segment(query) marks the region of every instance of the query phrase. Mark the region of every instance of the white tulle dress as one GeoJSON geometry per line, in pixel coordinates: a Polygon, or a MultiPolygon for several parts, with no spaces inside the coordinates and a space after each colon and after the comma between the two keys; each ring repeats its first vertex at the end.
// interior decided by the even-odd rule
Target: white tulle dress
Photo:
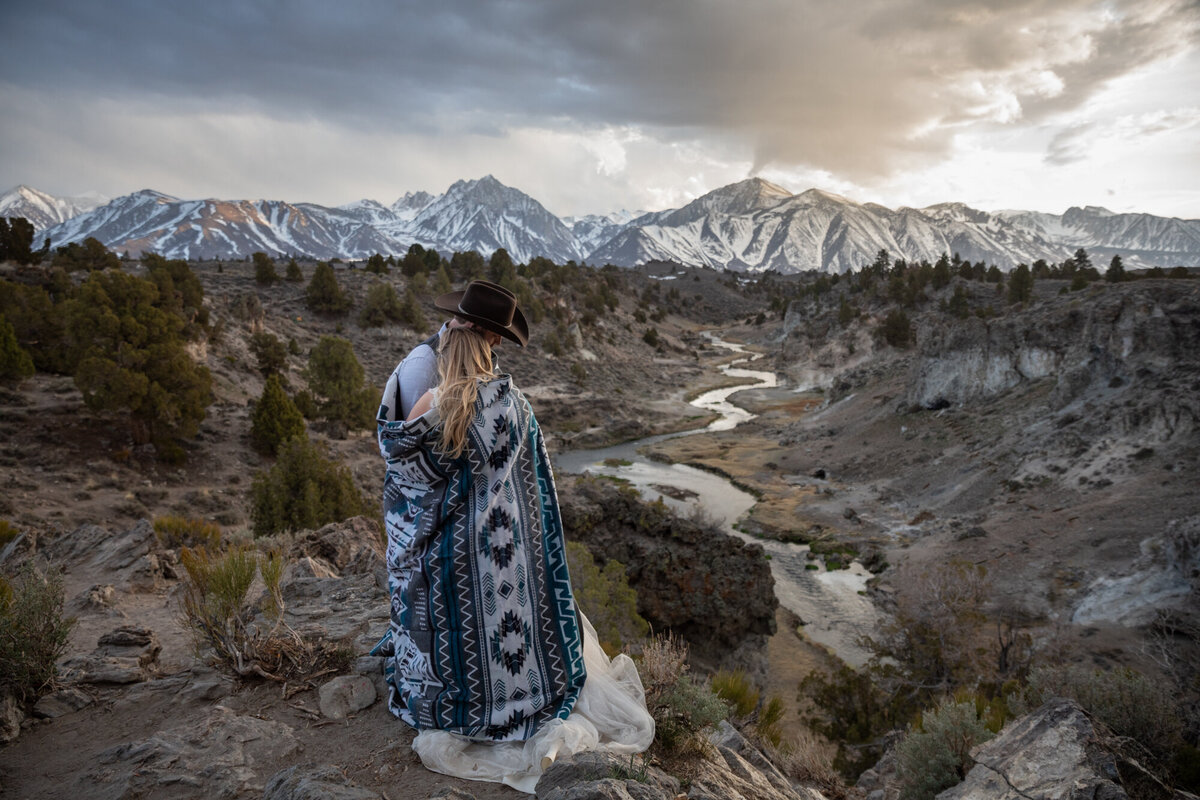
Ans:
{"type": "Polygon", "coordinates": [[[541,775],[555,760],[586,751],[605,751],[621,754],[639,753],[647,749],[654,738],[654,721],[646,707],[644,690],[634,662],[623,653],[610,660],[598,643],[596,633],[590,622],[581,614],[585,634],[584,651],[587,678],[573,710],[566,720],[554,720],[542,726],[532,738],[523,742],[481,742],[441,730],[422,730],[411,745],[427,769],[461,778],[502,783],[532,795],[541,775]]]}

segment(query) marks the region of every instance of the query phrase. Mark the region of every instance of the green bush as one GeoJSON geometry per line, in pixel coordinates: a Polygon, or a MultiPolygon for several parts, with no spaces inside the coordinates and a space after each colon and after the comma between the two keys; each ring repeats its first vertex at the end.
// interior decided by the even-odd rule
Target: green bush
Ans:
{"type": "Polygon", "coordinates": [[[264,252],[259,251],[252,254],[252,258],[255,270],[255,280],[258,285],[263,286],[269,286],[279,282],[279,277],[275,269],[275,264],[269,255],[264,252]]]}
{"type": "Polygon", "coordinates": [[[285,271],[285,279],[290,282],[303,282],[303,274],[295,258],[290,258],[285,271]]]}
{"type": "Polygon", "coordinates": [[[729,716],[729,706],[711,691],[705,681],[696,679],[688,674],[687,645],[675,637],[658,635],[650,639],[644,647],[638,666],[640,676],[646,691],[647,706],[655,720],[655,744],[667,754],[680,755],[695,751],[702,747],[701,733],[729,716]]]}
{"type": "Polygon", "coordinates": [[[335,314],[342,314],[349,310],[351,303],[338,284],[333,268],[328,262],[318,262],[311,279],[306,289],[305,294],[306,305],[310,310],[318,313],[335,314]]]}
{"type": "Polygon", "coordinates": [[[390,284],[383,282],[378,282],[371,286],[368,290],[364,304],[358,316],[358,323],[360,327],[377,327],[385,325],[391,322],[399,322],[403,320],[406,312],[394,287],[390,284]]]}
{"type": "Polygon", "coordinates": [[[637,592],[629,585],[625,566],[616,560],[609,560],[601,570],[589,550],[583,543],[567,541],[567,557],[574,595],[579,606],[595,628],[601,645],[610,656],[620,652],[625,645],[642,639],[649,633],[649,624],[637,611],[637,592]]]}
{"type": "Polygon", "coordinates": [[[304,418],[299,410],[283,389],[279,376],[273,374],[268,377],[262,395],[251,413],[251,443],[255,450],[265,455],[274,456],[278,451],[282,443],[290,439],[305,436],[307,431],[304,418]]]}
{"type": "Polygon", "coordinates": [[[61,305],[62,295],[57,297],[44,286],[29,285],[0,280],[0,311],[11,325],[18,343],[30,356],[37,370],[59,374],[72,374],[76,363],[75,355],[72,348],[68,346],[61,305]]]}
{"type": "Polygon", "coordinates": [[[85,270],[92,271],[108,269],[120,269],[121,264],[119,258],[105,247],[103,243],[93,237],[88,237],[81,243],[70,243],[62,247],[57,248],[52,262],[53,266],[60,266],[68,270],[85,270]]]}
{"type": "Polygon", "coordinates": [[[4,316],[0,313],[0,381],[19,381],[34,374],[35,370],[33,361],[29,353],[20,346],[13,327],[4,316]]]}
{"type": "Polygon", "coordinates": [[[712,689],[715,694],[730,704],[732,712],[738,717],[747,718],[757,709],[761,694],[759,690],[749,681],[743,670],[728,671],[720,670],[711,679],[712,689]]]}
{"type": "Polygon", "coordinates": [[[216,523],[196,518],[189,518],[176,515],[169,515],[153,519],[153,526],[157,541],[164,547],[173,548],[184,546],[196,547],[201,546],[211,549],[220,547],[222,535],[220,526],[216,523]]]}
{"type": "Polygon", "coordinates": [[[902,349],[909,347],[915,341],[911,323],[906,313],[901,309],[892,309],[886,316],[879,329],[879,334],[887,344],[902,349]]]}
{"type": "Polygon", "coordinates": [[[186,351],[183,335],[187,322],[177,311],[179,299],[163,297],[157,284],[114,270],[93,272],[74,297],[63,305],[69,341],[77,357],[75,381],[89,409],[129,412],[135,442],[154,442],[161,458],[171,460],[182,455],[176,439],[194,436],[213,398],[211,376],[207,367],[197,364],[186,351]]]}
{"type": "Polygon", "coordinates": [[[52,687],[57,672],[56,663],[65,650],[74,619],[64,617],[64,586],[61,573],[54,571],[44,574],[28,563],[18,574],[15,585],[0,577],[0,686],[9,691],[21,702],[31,702],[52,687]]]}
{"type": "Polygon", "coordinates": [[[322,417],[334,421],[340,421],[352,429],[373,429],[379,395],[378,391],[366,383],[365,374],[355,355],[351,342],[340,337],[323,336],[311,352],[305,375],[322,417]]]}
{"type": "Polygon", "coordinates": [[[287,366],[288,347],[276,336],[269,332],[261,331],[252,335],[250,342],[250,349],[256,359],[258,369],[264,378],[274,375],[278,375],[282,377],[287,366]]]}
{"type": "Polygon", "coordinates": [[[277,462],[268,470],[259,473],[254,479],[251,491],[253,532],[256,537],[266,536],[281,532],[314,529],[328,523],[341,521],[350,517],[370,512],[370,505],[357,488],[347,467],[330,459],[323,450],[305,438],[287,440],[280,448],[277,462]]]}
{"type": "Polygon", "coordinates": [[[972,748],[991,739],[994,735],[978,717],[974,703],[948,700],[941,703],[934,709],[923,713],[920,726],[911,730],[897,746],[897,771],[902,783],[901,797],[905,800],[930,800],[940,792],[961,782],[974,764],[969,754],[972,748]]]}

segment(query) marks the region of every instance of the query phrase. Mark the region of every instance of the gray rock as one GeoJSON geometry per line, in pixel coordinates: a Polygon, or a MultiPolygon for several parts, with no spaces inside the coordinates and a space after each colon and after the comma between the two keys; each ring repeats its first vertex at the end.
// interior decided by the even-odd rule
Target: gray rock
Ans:
{"type": "Polygon", "coordinates": [[[44,549],[51,561],[67,565],[80,565],[112,574],[111,583],[120,590],[139,592],[154,591],[162,586],[162,566],[154,552],[158,544],[149,521],[143,519],[126,531],[116,534],[98,525],[83,525],[68,535],[58,537],[44,549]]]}
{"type": "Polygon", "coordinates": [[[354,666],[354,673],[371,676],[383,673],[384,665],[384,658],[380,656],[362,656],[356,659],[354,666]]]}
{"type": "Polygon", "coordinates": [[[42,718],[56,718],[79,710],[93,703],[94,699],[88,694],[77,688],[68,687],[43,696],[38,700],[33,709],[33,715],[42,718]]]}
{"type": "Polygon", "coordinates": [[[368,707],[376,701],[377,697],[375,686],[371,679],[363,675],[341,675],[323,684],[319,690],[319,706],[323,715],[332,719],[343,719],[355,712],[368,707]]]}
{"type": "Polygon", "coordinates": [[[369,650],[387,629],[389,622],[389,605],[387,592],[379,588],[374,577],[370,575],[351,575],[340,578],[298,577],[284,580],[281,587],[285,603],[285,619],[298,633],[336,641],[345,641],[360,652],[369,650]]]}
{"type": "Polygon", "coordinates": [[[228,696],[233,690],[232,680],[226,676],[213,670],[202,668],[193,668],[193,676],[179,694],[181,700],[188,702],[210,702],[228,696]]]}
{"type": "Polygon", "coordinates": [[[445,788],[437,790],[429,796],[428,800],[477,800],[473,794],[457,788],[445,788]]]}
{"type": "Polygon", "coordinates": [[[336,766],[308,764],[290,767],[275,774],[267,781],[262,800],[383,800],[379,794],[354,784],[336,766]]]}
{"type": "Polygon", "coordinates": [[[285,758],[296,751],[297,743],[291,728],[284,724],[241,715],[223,706],[216,706],[200,717],[187,716],[179,727],[156,732],[145,739],[121,744],[103,751],[97,757],[98,767],[79,782],[89,790],[82,796],[127,797],[233,797],[261,791],[262,785],[256,777],[260,765],[285,758]]]}
{"type": "Polygon", "coordinates": [[[680,791],[680,785],[677,779],[654,767],[644,765],[640,756],[631,757],[601,752],[585,752],[554,762],[540,778],[536,787],[536,800],[673,800],[680,791]]]}
{"type": "Polygon", "coordinates": [[[89,655],[72,657],[60,662],[59,668],[63,675],[76,682],[87,684],[128,684],[146,681],[150,676],[137,657],[115,657],[94,653],[89,655]]]}
{"type": "Polygon", "coordinates": [[[15,740],[20,734],[22,723],[25,719],[25,715],[20,705],[12,695],[5,693],[0,699],[0,743],[6,743],[15,740]]]}
{"type": "Polygon", "coordinates": [[[1128,794],[1112,780],[1118,776],[1116,763],[1112,755],[1098,746],[1096,729],[1081,708],[1073,701],[1057,698],[1006,727],[993,739],[977,748],[972,754],[976,763],[962,783],[939,794],[937,800],[1021,800],[1032,797],[1045,798],[1093,798],[1097,800],[1124,800],[1128,794]]]}
{"type": "Polygon", "coordinates": [[[714,732],[709,736],[709,740],[720,748],[724,748],[739,755],[749,763],[774,786],[782,791],[790,791],[792,787],[791,782],[761,751],[756,748],[732,725],[727,721],[721,721],[714,732]]]}

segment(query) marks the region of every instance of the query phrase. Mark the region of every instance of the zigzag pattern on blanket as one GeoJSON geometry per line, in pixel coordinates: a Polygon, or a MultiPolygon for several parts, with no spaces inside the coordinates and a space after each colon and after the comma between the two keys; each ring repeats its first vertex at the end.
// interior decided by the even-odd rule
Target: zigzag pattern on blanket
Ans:
{"type": "Polygon", "coordinates": [[[504,377],[482,385],[464,457],[451,460],[437,450],[436,410],[410,423],[379,422],[379,442],[388,464],[384,495],[394,654],[389,660],[390,709],[411,725],[499,741],[528,739],[548,720],[568,716],[586,677],[552,473],[538,425],[524,396],[504,377]]]}

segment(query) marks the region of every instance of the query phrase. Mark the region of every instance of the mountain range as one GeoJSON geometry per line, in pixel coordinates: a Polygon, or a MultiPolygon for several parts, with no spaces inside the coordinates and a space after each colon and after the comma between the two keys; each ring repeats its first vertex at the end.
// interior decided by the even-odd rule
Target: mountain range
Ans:
{"type": "Polygon", "coordinates": [[[0,197],[0,215],[26,217],[56,247],[94,236],[116,252],[157,252],[170,258],[234,259],[262,250],[274,256],[357,259],[376,253],[402,254],[414,243],[443,252],[477,250],[485,256],[502,247],[519,263],[541,255],[562,264],[569,260],[631,266],[659,260],[745,272],[852,271],[871,263],[881,249],[910,260],[936,260],[943,252],[1009,269],[1019,262],[1061,261],[1082,246],[1097,263],[1119,253],[1128,266],[1200,266],[1200,221],[1131,213],[1115,213],[1099,207],[1073,207],[1060,215],[1023,210],[981,211],[959,203],[943,203],[920,209],[861,203],[814,188],[796,195],[761,178],[752,178],[714,190],[678,209],[558,218],[532,197],[491,177],[456,182],[442,195],[411,191],[389,206],[367,199],[339,207],[265,200],[183,200],[148,189],[116,198],[57,198],[22,185],[0,197]]]}

